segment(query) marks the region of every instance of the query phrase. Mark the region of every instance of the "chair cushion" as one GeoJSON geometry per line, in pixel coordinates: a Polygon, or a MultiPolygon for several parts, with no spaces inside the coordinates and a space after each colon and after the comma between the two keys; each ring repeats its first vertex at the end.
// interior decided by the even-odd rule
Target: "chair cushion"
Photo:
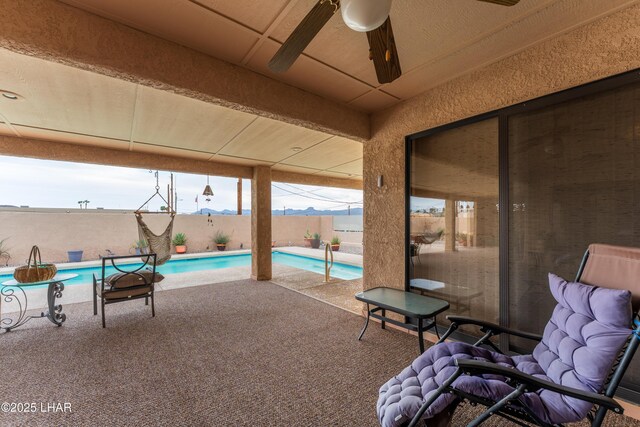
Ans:
{"type": "Polygon", "coordinates": [[[153,273],[148,270],[142,270],[135,273],[115,273],[105,278],[105,287],[109,286],[114,289],[118,289],[142,285],[149,283],[158,283],[164,279],[164,276],[157,272],[155,274],[155,280],[153,280],[153,273]]]}
{"type": "MultiPolygon", "coordinates": [[[[413,361],[411,365],[380,388],[377,406],[379,421],[383,427],[396,427],[408,422],[435,390],[455,372],[455,359],[473,359],[486,361],[513,368],[536,377],[583,390],[600,391],[614,361],[630,333],[629,324],[631,317],[631,296],[629,292],[594,287],[577,283],[569,283],[554,275],[549,275],[551,292],[559,304],[545,330],[543,341],[536,347],[532,355],[523,355],[511,357],[463,343],[455,342],[435,345],[413,361]]],[[[519,400],[544,421],[551,424],[578,421],[584,418],[593,405],[544,390],[536,393],[525,393],[519,400]]],[[[504,377],[493,375],[478,376],[462,376],[452,384],[455,388],[496,402],[515,389],[507,384],[504,377]]],[[[454,401],[455,395],[443,394],[425,412],[424,418],[431,418],[443,410],[454,401]]]]}
{"type": "MultiPolygon", "coordinates": [[[[509,366],[514,366],[511,358],[486,349],[459,342],[437,344],[429,348],[398,375],[390,380],[380,388],[377,406],[377,414],[382,427],[398,427],[404,425],[410,421],[420,408],[425,400],[429,398],[456,370],[455,359],[473,359],[482,360],[509,366]]],[[[457,387],[464,382],[469,383],[469,388],[479,391],[492,392],[490,378],[468,377],[461,377],[453,384],[457,387]],[[478,383],[472,386],[471,382],[478,383]]],[[[442,411],[455,400],[455,396],[451,394],[443,394],[437,398],[424,414],[424,418],[431,418],[442,411]]],[[[497,384],[501,381],[492,381],[497,384]]]]}
{"type": "Polygon", "coordinates": [[[108,290],[110,291],[105,290],[103,296],[105,300],[112,300],[116,299],[132,297],[141,295],[149,293],[153,290],[153,285],[145,287],[129,289],[115,290],[108,290]]]}
{"type": "MultiPolygon", "coordinates": [[[[574,282],[568,282],[550,272],[549,279],[551,292],[557,303],[550,320],[545,327],[542,340],[533,351],[533,356],[546,376],[553,382],[587,391],[600,392],[615,360],[629,336],[632,313],[630,291],[596,287],[574,282]]],[[[592,405],[587,402],[565,397],[549,391],[541,391],[540,396],[543,401],[551,419],[562,418],[561,422],[577,421],[585,417],[592,405]]]]}

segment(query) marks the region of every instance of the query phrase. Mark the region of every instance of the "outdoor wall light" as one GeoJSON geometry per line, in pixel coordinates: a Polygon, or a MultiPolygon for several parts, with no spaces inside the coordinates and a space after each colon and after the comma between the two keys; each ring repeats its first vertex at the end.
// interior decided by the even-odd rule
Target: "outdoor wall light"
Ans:
{"type": "Polygon", "coordinates": [[[384,182],[383,175],[378,175],[377,180],[377,184],[378,188],[382,188],[384,184],[384,182]]]}

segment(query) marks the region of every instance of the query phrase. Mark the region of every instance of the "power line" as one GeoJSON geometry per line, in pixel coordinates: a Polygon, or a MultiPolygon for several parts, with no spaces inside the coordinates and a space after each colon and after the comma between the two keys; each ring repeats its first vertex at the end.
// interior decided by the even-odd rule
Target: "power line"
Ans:
{"type": "MultiPolygon", "coordinates": [[[[299,193],[295,193],[294,195],[298,195],[306,193],[312,193],[323,190],[320,187],[319,189],[309,190],[303,190],[299,193]]],[[[273,197],[280,197],[289,196],[292,194],[282,194],[278,195],[274,195],[273,197]]],[[[324,197],[320,195],[318,195],[321,197],[324,197]]]]}
{"type": "MultiPolygon", "coordinates": [[[[284,184],[295,189],[296,190],[301,192],[300,194],[307,192],[311,193],[312,192],[317,191],[321,191],[323,188],[312,190],[305,190],[299,187],[297,187],[291,184],[285,183],[284,184]]],[[[331,198],[330,197],[319,194],[313,194],[319,197],[322,197],[329,201],[335,200],[331,198]]]]}
{"type": "MultiPolygon", "coordinates": [[[[271,184],[275,187],[279,189],[287,192],[293,195],[303,195],[304,193],[308,193],[323,190],[321,189],[309,190],[305,190],[301,188],[285,183],[287,185],[301,192],[298,193],[293,193],[292,191],[279,187],[274,184],[271,184]]],[[[345,204],[361,204],[363,200],[357,201],[340,201],[330,197],[318,194],[313,195],[319,197],[327,201],[339,202],[345,204]]],[[[321,199],[316,199],[319,200],[321,199]]]]}
{"type": "Polygon", "coordinates": [[[295,195],[301,197],[319,201],[339,203],[341,204],[339,205],[357,204],[362,204],[362,201],[357,202],[353,201],[342,201],[333,199],[325,198],[312,197],[304,194],[305,193],[295,193],[291,191],[273,184],[272,185],[272,186],[280,190],[286,192],[291,194],[289,195],[295,195]]]}

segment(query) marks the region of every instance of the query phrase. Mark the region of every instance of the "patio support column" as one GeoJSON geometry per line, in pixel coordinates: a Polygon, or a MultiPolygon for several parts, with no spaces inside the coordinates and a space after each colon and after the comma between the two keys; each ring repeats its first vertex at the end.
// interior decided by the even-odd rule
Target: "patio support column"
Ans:
{"type": "Polygon", "coordinates": [[[271,216],[271,169],[267,166],[256,166],[253,170],[253,178],[251,184],[251,240],[252,264],[251,279],[262,281],[270,280],[272,276],[271,243],[272,243],[271,216]]]}
{"type": "Polygon", "coordinates": [[[455,251],[455,243],[456,227],[455,220],[456,216],[455,209],[456,208],[454,200],[446,199],[445,204],[445,252],[451,252],[455,251]]]}
{"type": "Polygon", "coordinates": [[[242,178],[238,178],[237,187],[237,215],[242,215],[242,178]]]}

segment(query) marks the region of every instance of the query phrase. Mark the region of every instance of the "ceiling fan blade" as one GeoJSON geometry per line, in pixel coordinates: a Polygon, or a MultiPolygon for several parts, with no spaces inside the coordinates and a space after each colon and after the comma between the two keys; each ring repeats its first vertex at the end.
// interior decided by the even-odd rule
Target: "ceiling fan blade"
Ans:
{"type": "Polygon", "coordinates": [[[517,4],[520,0],[477,0],[480,1],[495,4],[503,6],[513,6],[517,4]]]}
{"type": "Polygon", "coordinates": [[[287,71],[317,34],[335,13],[338,9],[340,5],[338,0],[319,0],[318,2],[298,25],[269,62],[268,67],[275,72],[282,72],[287,71]]]}
{"type": "Polygon", "coordinates": [[[370,49],[370,57],[373,61],[375,68],[378,81],[382,84],[391,82],[399,77],[402,73],[392,29],[390,18],[386,18],[388,19],[379,27],[371,31],[367,32],[367,36],[370,49]]]}

